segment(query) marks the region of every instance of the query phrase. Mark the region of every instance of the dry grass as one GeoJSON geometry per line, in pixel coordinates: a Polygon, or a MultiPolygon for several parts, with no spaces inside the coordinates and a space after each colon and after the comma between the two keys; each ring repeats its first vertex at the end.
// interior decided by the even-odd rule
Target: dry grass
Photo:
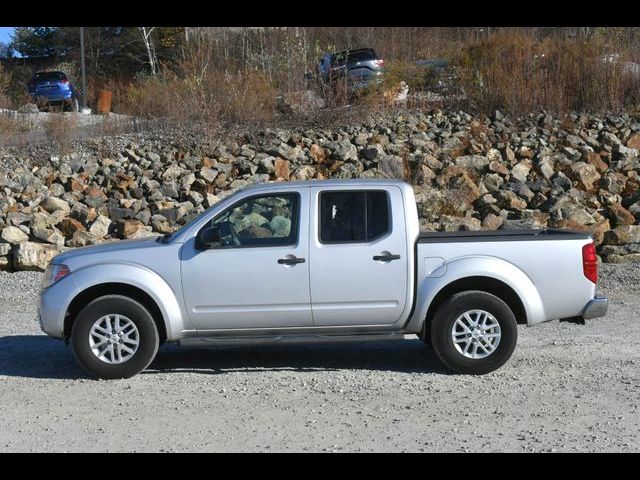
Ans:
{"type": "Polygon", "coordinates": [[[253,71],[239,72],[207,72],[203,78],[185,75],[180,76],[168,70],[155,77],[150,77],[136,83],[132,83],[113,94],[117,101],[114,105],[114,110],[144,118],[164,118],[177,125],[206,126],[214,129],[220,121],[239,124],[264,124],[272,121],[276,110],[276,92],[273,86],[261,73],[253,71]]]}
{"type": "MultiPolygon", "coordinates": [[[[625,60],[634,60],[634,46],[640,39],[631,29],[623,39],[593,35],[582,38],[543,34],[544,29],[526,28],[483,29],[488,35],[469,28],[373,27],[296,27],[284,29],[263,29],[214,27],[199,35],[192,31],[189,42],[180,47],[154,78],[125,71],[112,78],[89,75],[87,93],[88,106],[95,108],[95,95],[104,88],[113,92],[112,111],[147,119],[159,119],[173,126],[198,126],[211,133],[224,124],[257,128],[279,124],[312,124],[326,126],[349,122],[373,112],[454,106],[491,115],[496,108],[515,115],[544,110],[550,112],[632,110],[640,104],[640,74],[631,73],[625,60]],[[374,47],[385,61],[385,77],[381,86],[353,97],[341,83],[330,88],[308,78],[322,53],[364,46],[374,47]],[[450,91],[455,95],[438,101],[423,92],[435,90],[440,69],[415,64],[418,59],[446,58],[458,76],[450,91]],[[304,103],[305,90],[310,89],[322,98],[324,105],[321,109],[304,103]],[[401,81],[409,86],[409,99],[397,103],[393,95],[401,81]],[[602,62],[603,54],[619,52],[618,62],[602,62]],[[298,108],[278,103],[278,98],[298,99],[298,108]]],[[[27,66],[12,66],[13,78],[0,68],[0,104],[14,108],[28,102],[25,85],[30,75],[27,66]]],[[[71,62],[57,67],[77,77],[77,65],[71,62]]],[[[605,28],[607,35],[614,30],[605,28]]]]}
{"type": "Polygon", "coordinates": [[[43,121],[42,125],[46,139],[52,146],[58,150],[61,155],[71,152],[71,143],[75,138],[75,133],[77,129],[77,121],[75,116],[67,115],[52,115],[43,121]]]}
{"type": "Polygon", "coordinates": [[[5,143],[21,133],[28,131],[31,125],[20,117],[0,113],[0,135],[1,143],[5,143]]]}
{"type": "Polygon", "coordinates": [[[8,93],[10,87],[12,82],[12,77],[11,73],[6,70],[1,64],[0,66],[0,108],[11,108],[12,103],[7,93],[8,93]]]}
{"type": "Polygon", "coordinates": [[[603,46],[594,41],[571,39],[548,38],[540,42],[531,36],[517,33],[492,35],[487,39],[464,49],[459,59],[461,80],[470,99],[483,111],[490,112],[498,108],[517,114],[543,110],[551,112],[619,110],[637,103],[640,99],[640,77],[628,71],[622,58],[617,63],[603,61],[603,56],[606,51],[603,46]]]}
{"type": "Polygon", "coordinates": [[[270,64],[268,69],[249,68],[246,60],[227,58],[223,63],[206,37],[185,46],[181,60],[171,69],[166,69],[157,76],[140,79],[125,85],[118,85],[114,93],[114,110],[146,118],[165,118],[178,125],[205,125],[212,128],[221,124],[247,125],[254,127],[272,124],[277,120],[294,123],[332,124],[374,111],[406,108],[428,109],[456,102],[456,107],[474,107],[483,113],[491,114],[496,108],[517,115],[543,110],[554,113],[573,111],[616,111],[632,108],[640,102],[640,77],[627,70],[623,54],[617,63],[602,61],[605,47],[595,41],[550,37],[541,41],[522,30],[493,34],[476,42],[452,42],[448,50],[440,46],[439,51],[459,52],[450,54],[450,71],[457,71],[458,79],[450,90],[466,92],[466,105],[459,100],[446,99],[436,103],[428,96],[411,94],[434,90],[438,82],[439,68],[418,65],[404,54],[397,59],[386,59],[384,80],[380,88],[373,88],[354,97],[339,83],[329,88],[315,81],[305,87],[313,89],[324,101],[324,107],[278,111],[276,100],[278,96],[293,98],[305,90],[290,91],[286,86],[293,85],[290,72],[280,71],[287,68],[284,62],[270,64]],[[407,82],[410,98],[402,103],[395,102],[393,93],[401,82],[407,82]]]}

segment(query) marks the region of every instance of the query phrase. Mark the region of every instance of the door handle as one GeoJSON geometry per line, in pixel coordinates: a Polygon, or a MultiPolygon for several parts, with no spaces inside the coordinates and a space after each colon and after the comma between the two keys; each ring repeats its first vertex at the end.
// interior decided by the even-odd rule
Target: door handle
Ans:
{"type": "Polygon", "coordinates": [[[296,257],[293,255],[288,255],[284,257],[277,260],[277,263],[280,264],[289,265],[293,265],[306,262],[305,261],[305,259],[296,257]]]}
{"type": "Polygon", "coordinates": [[[398,254],[392,254],[388,252],[385,251],[373,256],[373,260],[376,261],[389,262],[393,260],[397,260],[401,258],[402,257],[398,254]]]}

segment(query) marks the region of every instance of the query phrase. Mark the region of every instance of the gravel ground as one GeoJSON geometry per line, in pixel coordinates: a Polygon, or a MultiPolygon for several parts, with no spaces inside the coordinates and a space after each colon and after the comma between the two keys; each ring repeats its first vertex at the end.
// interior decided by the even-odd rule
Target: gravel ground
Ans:
{"type": "Polygon", "coordinates": [[[88,378],[76,364],[69,347],[40,333],[36,318],[36,298],[40,274],[31,272],[0,273],[0,434],[0,451],[517,451],[640,451],[640,361],[638,312],[640,308],[640,264],[602,265],[600,291],[611,297],[609,316],[588,322],[586,326],[552,322],[532,328],[520,327],[518,346],[510,362],[494,373],[480,377],[453,375],[444,370],[433,353],[416,338],[390,344],[236,347],[190,349],[164,346],[148,371],[126,381],[96,381],[88,378]]]}

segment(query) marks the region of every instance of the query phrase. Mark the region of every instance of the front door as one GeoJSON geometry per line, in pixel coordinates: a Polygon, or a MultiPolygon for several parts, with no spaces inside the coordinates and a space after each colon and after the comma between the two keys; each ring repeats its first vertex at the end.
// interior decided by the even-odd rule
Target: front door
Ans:
{"type": "Polygon", "coordinates": [[[391,205],[403,205],[402,193],[399,187],[345,190],[325,188],[314,188],[311,198],[312,226],[310,230],[311,294],[314,326],[375,325],[391,324],[400,319],[406,304],[408,277],[408,259],[406,226],[402,208],[395,209],[401,214],[393,215],[391,205]]]}
{"type": "Polygon", "coordinates": [[[312,327],[309,284],[308,234],[308,192],[304,189],[299,192],[265,193],[244,198],[217,215],[206,226],[216,226],[221,233],[219,244],[205,250],[197,249],[194,237],[185,243],[182,253],[182,274],[185,305],[192,324],[199,330],[224,329],[254,329],[280,327],[312,327]]]}

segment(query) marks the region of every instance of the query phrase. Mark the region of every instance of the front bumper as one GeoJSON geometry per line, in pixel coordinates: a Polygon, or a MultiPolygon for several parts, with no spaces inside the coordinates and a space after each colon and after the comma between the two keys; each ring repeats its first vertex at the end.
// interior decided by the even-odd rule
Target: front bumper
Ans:
{"type": "Polygon", "coordinates": [[[582,315],[582,318],[586,320],[601,317],[606,315],[608,308],[608,298],[605,296],[597,296],[587,303],[582,315]]]}
{"type": "Polygon", "coordinates": [[[48,335],[60,339],[64,338],[64,320],[66,312],[68,291],[67,293],[64,288],[60,288],[58,284],[69,279],[63,279],[55,284],[41,291],[39,296],[38,307],[38,320],[42,331],[48,335]]]}

